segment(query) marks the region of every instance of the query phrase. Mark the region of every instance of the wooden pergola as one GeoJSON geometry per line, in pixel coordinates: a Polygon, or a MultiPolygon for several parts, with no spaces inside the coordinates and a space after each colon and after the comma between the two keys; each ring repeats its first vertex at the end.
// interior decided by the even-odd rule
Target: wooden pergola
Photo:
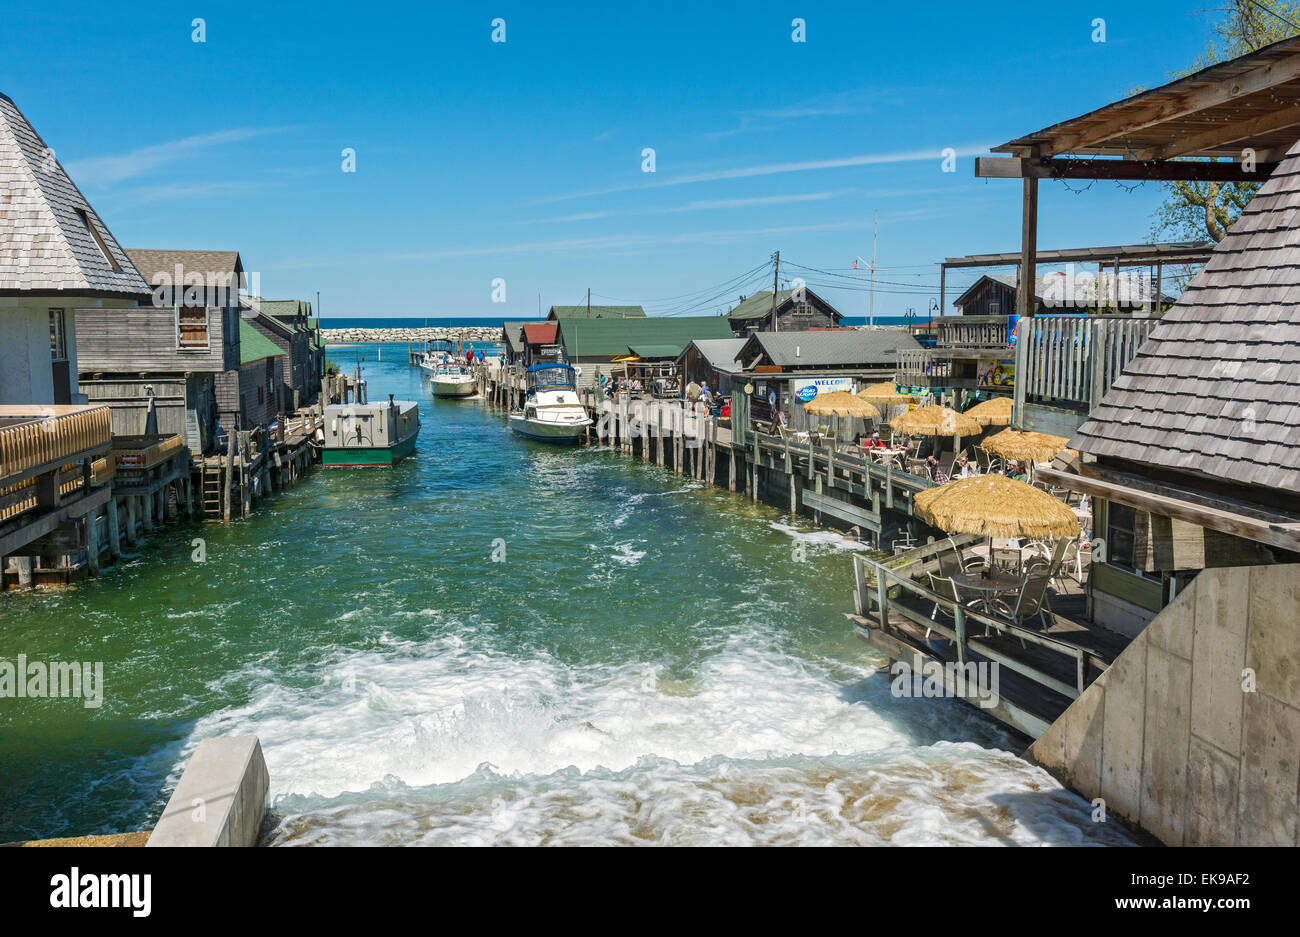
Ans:
{"type": "MultiPolygon", "coordinates": [[[[1282,41],[1026,135],[991,149],[1009,156],[977,158],[975,173],[978,178],[1022,178],[1022,241],[1018,272],[1022,283],[1036,283],[1038,199],[1038,179],[1263,182],[1300,136],[1300,41],[1299,37],[1282,41]]],[[[1033,289],[1017,290],[1017,314],[1023,318],[1035,315],[1033,289]]],[[[1021,425],[1025,393],[1023,380],[1015,381],[1014,425],[1021,425]]],[[[1017,374],[1026,366],[1027,342],[1017,344],[1017,374]]]]}

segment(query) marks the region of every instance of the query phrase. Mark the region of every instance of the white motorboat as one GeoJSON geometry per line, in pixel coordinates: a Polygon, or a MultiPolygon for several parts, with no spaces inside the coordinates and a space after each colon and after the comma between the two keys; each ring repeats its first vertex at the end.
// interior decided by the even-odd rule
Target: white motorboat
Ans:
{"type": "Polygon", "coordinates": [[[420,362],[421,369],[429,378],[434,396],[447,397],[460,397],[471,396],[478,392],[478,381],[472,369],[467,365],[453,361],[444,361],[434,358],[434,353],[426,353],[420,362]]]}
{"type": "Polygon", "coordinates": [[[584,405],[580,402],[576,386],[577,371],[569,365],[558,363],[545,363],[530,366],[526,372],[526,395],[524,409],[510,413],[510,427],[515,433],[542,441],[571,444],[577,442],[592,424],[584,405]]]}

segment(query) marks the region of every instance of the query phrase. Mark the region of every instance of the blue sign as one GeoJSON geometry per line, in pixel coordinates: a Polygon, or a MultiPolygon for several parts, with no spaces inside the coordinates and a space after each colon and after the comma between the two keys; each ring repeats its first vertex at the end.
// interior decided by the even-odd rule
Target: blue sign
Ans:
{"type": "Polygon", "coordinates": [[[812,401],[818,394],[818,389],[816,385],[810,384],[800,388],[796,391],[796,395],[799,400],[804,403],[812,401]]]}

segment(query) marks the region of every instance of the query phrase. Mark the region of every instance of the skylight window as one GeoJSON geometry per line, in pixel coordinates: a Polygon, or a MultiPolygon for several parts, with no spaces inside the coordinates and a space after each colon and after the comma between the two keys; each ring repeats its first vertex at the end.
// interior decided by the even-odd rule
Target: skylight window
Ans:
{"type": "Polygon", "coordinates": [[[101,253],[113,271],[121,271],[121,267],[108,248],[106,243],[90,220],[88,212],[82,209],[77,209],[78,216],[98,247],[101,253]]]}

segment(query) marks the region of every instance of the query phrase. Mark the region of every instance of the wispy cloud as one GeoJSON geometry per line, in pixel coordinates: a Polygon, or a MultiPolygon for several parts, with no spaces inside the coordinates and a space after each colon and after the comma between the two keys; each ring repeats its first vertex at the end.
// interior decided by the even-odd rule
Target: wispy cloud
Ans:
{"type": "Polygon", "coordinates": [[[737,116],[737,124],[733,128],[707,132],[702,136],[715,140],[742,133],[770,129],[784,123],[812,118],[860,115],[870,110],[869,98],[877,97],[879,93],[868,90],[855,90],[821,96],[801,102],[779,107],[741,111],[737,116]]]}
{"type": "MultiPolygon", "coordinates": [[[[758,166],[727,168],[653,180],[634,185],[625,185],[550,196],[539,200],[534,204],[541,204],[632,191],[725,180],[853,167],[933,160],[937,165],[942,159],[940,146],[931,149],[884,153],[860,154],[846,157],[767,164],[758,166]]],[[[954,148],[958,158],[987,154],[991,143],[954,148]]]]}
{"type": "Polygon", "coordinates": [[[603,142],[611,138],[617,134],[618,130],[617,128],[610,128],[598,134],[593,138],[593,142],[603,142]]]}
{"type": "Polygon", "coordinates": [[[262,190],[267,187],[265,183],[242,181],[214,181],[208,182],[163,184],[115,190],[102,197],[109,201],[128,201],[133,205],[179,200],[198,201],[243,195],[262,190]]]}
{"type": "Polygon", "coordinates": [[[145,147],[121,155],[92,157],[71,161],[66,167],[69,173],[81,183],[89,185],[108,185],[151,174],[169,164],[191,158],[213,147],[239,142],[289,129],[285,127],[267,128],[236,128],[197,135],[145,147]]]}
{"type": "Polygon", "coordinates": [[[545,218],[519,220],[516,224],[559,224],[628,216],[666,214],[710,210],[720,210],[828,200],[855,194],[856,190],[830,191],[728,199],[700,200],[677,206],[623,211],[596,211],[545,218]]]}

